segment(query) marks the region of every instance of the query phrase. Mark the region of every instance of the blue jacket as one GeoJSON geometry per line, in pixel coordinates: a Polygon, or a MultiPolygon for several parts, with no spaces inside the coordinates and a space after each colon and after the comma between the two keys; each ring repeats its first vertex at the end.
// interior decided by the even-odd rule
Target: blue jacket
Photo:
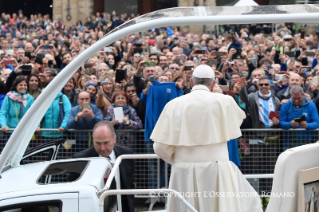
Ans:
{"type": "MultiPolygon", "coordinates": [[[[313,102],[311,102],[305,98],[303,98],[303,102],[300,106],[295,106],[292,102],[290,98],[287,103],[283,104],[280,109],[280,127],[284,129],[287,129],[292,128],[291,123],[292,119],[299,118],[305,114],[306,116],[307,127],[306,130],[313,130],[319,128],[319,118],[316,106],[313,102]]],[[[311,139],[313,134],[312,132],[297,132],[297,138],[300,139],[311,139]]],[[[301,128],[299,125],[297,128],[301,128]]]]}
{"type": "MultiPolygon", "coordinates": [[[[82,110],[79,105],[74,107],[73,107],[70,112],[67,124],[67,128],[69,129],[86,130],[87,130],[87,128],[84,123],[82,118],[81,120],[75,121],[75,118],[78,113],[82,110]]],[[[94,104],[90,104],[90,108],[91,108],[94,115],[95,115],[94,119],[87,117],[83,118],[85,119],[89,129],[92,130],[95,124],[98,122],[103,120],[103,116],[100,109],[95,105],[94,104]]],[[[75,132],[75,137],[77,144],[80,143],[88,143],[89,139],[90,139],[89,134],[91,133],[85,132],[75,132]]],[[[86,149],[89,146],[85,146],[86,149]]]]}
{"type": "Polygon", "coordinates": [[[156,81],[155,81],[152,86],[149,87],[148,95],[144,95],[143,91],[141,95],[141,100],[146,104],[145,127],[144,138],[145,136],[145,141],[148,142],[152,132],[159,117],[163,109],[167,103],[171,100],[175,98],[183,95],[183,89],[180,89],[175,86],[175,83],[160,83],[156,81]]]}
{"type": "Polygon", "coordinates": [[[1,96],[0,94],[0,109],[1,109],[3,102],[6,96],[6,94],[2,94],[1,96]]]}
{"type": "MultiPolygon", "coordinates": [[[[67,96],[59,92],[59,93],[50,106],[44,116],[43,121],[42,128],[47,128],[56,129],[60,127],[66,129],[69,116],[71,108],[71,104],[67,96]],[[64,118],[62,122],[61,126],[59,126],[59,122],[60,106],[59,104],[60,96],[62,96],[64,113],[64,118]]],[[[64,135],[61,133],[49,131],[43,131],[41,136],[54,138],[58,137],[62,137],[64,135]]]]}
{"type": "MultiPolygon", "coordinates": [[[[20,103],[14,101],[7,96],[5,98],[2,105],[0,112],[0,123],[1,127],[5,127],[6,126],[10,128],[16,128],[16,127],[23,116],[31,106],[32,105],[34,101],[33,97],[29,94],[27,98],[27,103],[25,107],[24,108],[24,114],[20,114],[20,103]]],[[[18,93],[14,91],[13,91],[13,93],[18,93]]],[[[13,132],[8,132],[11,133],[13,132]]]]}

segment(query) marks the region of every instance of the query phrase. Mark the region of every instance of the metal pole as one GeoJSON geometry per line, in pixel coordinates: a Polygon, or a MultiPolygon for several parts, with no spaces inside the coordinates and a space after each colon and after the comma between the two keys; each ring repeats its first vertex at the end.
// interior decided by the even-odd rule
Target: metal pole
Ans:
{"type": "Polygon", "coordinates": [[[160,194],[166,193],[164,194],[169,193],[170,195],[174,195],[174,197],[177,197],[190,211],[194,212],[198,212],[192,205],[185,200],[181,194],[176,191],[172,189],[131,189],[127,190],[109,190],[102,193],[100,199],[99,198],[99,203],[100,207],[103,207],[104,203],[104,200],[106,196],[119,194],[124,195],[143,194],[162,195],[160,194]]]}

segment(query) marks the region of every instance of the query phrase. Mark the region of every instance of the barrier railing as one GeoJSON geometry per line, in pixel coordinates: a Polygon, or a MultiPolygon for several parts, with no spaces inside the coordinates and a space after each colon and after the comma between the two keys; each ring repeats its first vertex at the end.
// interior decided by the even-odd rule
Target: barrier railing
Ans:
{"type": "MultiPolygon", "coordinates": [[[[241,164],[240,169],[244,175],[261,175],[265,176],[273,174],[278,155],[289,148],[314,142],[319,140],[319,130],[308,131],[303,129],[284,130],[282,129],[243,129],[241,138],[238,138],[238,146],[241,164]]],[[[136,189],[142,189],[149,188],[149,189],[168,188],[170,169],[170,165],[159,159],[135,159],[135,172],[134,176],[136,189]]],[[[62,145],[56,159],[65,159],[72,158],[73,154],[84,150],[93,145],[92,141],[89,137],[90,130],[76,130],[70,129],[60,137],[67,141],[62,145]]],[[[116,130],[119,139],[118,142],[122,145],[130,147],[135,154],[154,154],[152,144],[144,142],[144,130],[116,130]]],[[[41,134],[36,134],[30,143],[29,148],[35,147],[53,140],[57,129],[42,129],[41,134]]],[[[271,191],[272,183],[272,179],[265,177],[263,178],[249,178],[247,179],[255,189],[260,195],[263,191],[267,193],[271,191]]],[[[25,161],[22,161],[22,164],[42,161],[47,160],[49,153],[44,152],[25,161]]],[[[0,131],[0,153],[8,138],[7,134],[0,131]]],[[[52,180],[61,181],[66,179],[58,178],[52,180]]]]}

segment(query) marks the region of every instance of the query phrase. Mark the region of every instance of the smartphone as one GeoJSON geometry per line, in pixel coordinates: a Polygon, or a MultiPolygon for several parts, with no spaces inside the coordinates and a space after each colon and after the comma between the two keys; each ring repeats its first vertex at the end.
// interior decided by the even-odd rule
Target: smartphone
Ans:
{"type": "Polygon", "coordinates": [[[43,45],[43,49],[51,50],[52,48],[52,46],[50,45],[43,45]]]}
{"type": "Polygon", "coordinates": [[[1,59],[5,58],[5,54],[3,52],[1,55],[1,59]]]}
{"type": "Polygon", "coordinates": [[[194,70],[194,66],[185,66],[184,70],[186,71],[193,70],[194,70]]]}
{"type": "Polygon", "coordinates": [[[37,54],[36,57],[35,63],[42,64],[43,64],[42,61],[43,58],[45,58],[45,55],[41,54],[37,54]]]}
{"type": "Polygon", "coordinates": [[[93,67],[93,63],[85,63],[84,66],[84,68],[89,68],[93,67]]]}
{"type": "Polygon", "coordinates": [[[235,59],[241,59],[241,54],[242,50],[241,49],[237,49],[236,52],[232,57],[233,61],[235,59]]]}
{"type": "Polygon", "coordinates": [[[295,57],[290,57],[290,61],[294,63],[295,61],[295,57]]]}
{"type": "Polygon", "coordinates": [[[215,52],[215,55],[217,58],[223,56],[224,54],[224,52],[215,52]]]}
{"type": "Polygon", "coordinates": [[[285,52],[284,54],[290,57],[291,59],[291,57],[295,57],[295,53],[293,52],[285,52]]]}
{"type": "Polygon", "coordinates": [[[315,56],[316,53],[312,51],[307,51],[306,54],[307,57],[311,57],[315,56]]]}
{"type": "Polygon", "coordinates": [[[115,80],[117,83],[121,83],[122,80],[126,80],[127,76],[127,70],[121,69],[116,69],[115,80]]]}
{"type": "Polygon", "coordinates": [[[155,77],[156,76],[152,75],[149,77],[149,81],[153,83],[155,81],[155,77]]]}
{"type": "Polygon", "coordinates": [[[301,72],[305,73],[306,72],[310,72],[311,71],[311,67],[301,67],[301,72]]]}
{"type": "Polygon", "coordinates": [[[204,50],[196,50],[196,54],[205,54],[207,52],[204,50]]]}
{"type": "Polygon", "coordinates": [[[109,52],[109,53],[114,51],[109,47],[104,47],[104,52],[109,52]]]}
{"type": "Polygon", "coordinates": [[[210,59],[208,60],[208,64],[211,68],[214,64],[215,65],[217,69],[217,63],[218,63],[217,59],[210,59]]]}
{"type": "Polygon", "coordinates": [[[269,61],[264,61],[264,65],[267,66],[269,66],[269,64],[270,66],[269,61]]]}
{"type": "Polygon", "coordinates": [[[177,60],[181,60],[185,61],[185,59],[184,55],[177,55],[176,58],[177,60]]]}
{"type": "Polygon", "coordinates": [[[8,51],[7,49],[7,55],[13,55],[13,50],[9,49],[8,51]]]}
{"type": "Polygon", "coordinates": [[[149,57],[149,52],[144,52],[144,57],[149,57]]]}
{"type": "Polygon", "coordinates": [[[25,52],[25,57],[29,57],[27,58],[31,59],[31,52],[25,52]]]}
{"type": "Polygon", "coordinates": [[[229,90],[229,86],[227,85],[219,85],[222,91],[224,92],[228,92],[229,90]]]}
{"type": "Polygon", "coordinates": [[[5,66],[12,65],[12,61],[8,59],[6,59],[3,61],[5,66]]]}
{"type": "Polygon", "coordinates": [[[257,45],[257,41],[253,41],[253,45],[257,45]]]}
{"type": "Polygon", "coordinates": [[[142,44],[141,43],[137,43],[136,42],[135,47],[142,47],[142,44]]]}
{"type": "Polygon", "coordinates": [[[30,65],[24,65],[21,67],[22,71],[22,75],[30,75],[32,70],[32,66],[30,65]]]}
{"type": "Polygon", "coordinates": [[[287,79],[285,75],[279,74],[275,74],[275,79],[276,81],[281,80],[282,81],[287,79]]]}
{"type": "Polygon", "coordinates": [[[99,86],[107,85],[109,83],[106,81],[101,81],[103,82],[99,82],[98,81],[97,86],[99,86]]]}
{"type": "Polygon", "coordinates": [[[137,95],[138,94],[134,93],[133,92],[132,97],[137,97],[137,95]]]}
{"type": "Polygon", "coordinates": [[[303,121],[306,121],[306,116],[304,115],[299,118],[295,118],[294,121],[299,123],[303,121]]]}
{"type": "Polygon", "coordinates": [[[291,35],[285,35],[284,40],[285,41],[291,41],[291,35]]]}
{"type": "Polygon", "coordinates": [[[90,103],[88,102],[83,102],[83,109],[90,109],[90,103]]]}
{"type": "Polygon", "coordinates": [[[318,82],[319,78],[319,76],[317,76],[313,77],[313,79],[311,80],[311,84],[315,85],[317,87],[318,82]]]}

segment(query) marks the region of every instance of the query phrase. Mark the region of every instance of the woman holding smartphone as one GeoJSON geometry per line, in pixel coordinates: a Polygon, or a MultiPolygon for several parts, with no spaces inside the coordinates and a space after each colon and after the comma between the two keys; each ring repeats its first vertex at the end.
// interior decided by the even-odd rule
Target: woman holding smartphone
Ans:
{"type": "MultiPolygon", "coordinates": [[[[127,104],[128,100],[128,98],[125,92],[123,91],[119,91],[115,92],[113,97],[111,101],[112,104],[107,110],[106,116],[103,118],[106,120],[112,122],[115,129],[132,129],[137,130],[142,128],[142,123],[135,110],[135,109],[127,104]],[[114,108],[122,108],[123,112],[123,120],[117,120],[117,118],[114,111],[114,108]]],[[[117,144],[122,146],[126,146],[134,149],[136,140],[135,139],[134,133],[128,132],[116,132],[117,138],[117,144]]]]}

